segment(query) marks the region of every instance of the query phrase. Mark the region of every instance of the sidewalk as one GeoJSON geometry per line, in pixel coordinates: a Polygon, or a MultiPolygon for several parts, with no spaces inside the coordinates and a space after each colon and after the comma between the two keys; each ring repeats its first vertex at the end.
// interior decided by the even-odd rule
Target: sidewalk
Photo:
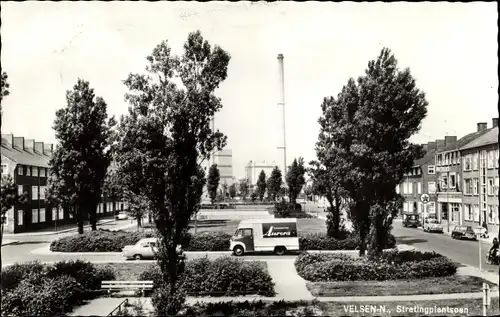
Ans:
{"type": "Polygon", "coordinates": [[[285,260],[267,260],[267,269],[272,278],[275,283],[275,289],[277,297],[287,298],[287,300],[312,300],[313,297],[307,288],[305,280],[297,274],[294,263],[294,260],[285,260]]]}
{"type": "Polygon", "coordinates": [[[497,270],[496,273],[484,271],[480,271],[479,268],[467,265],[458,268],[457,273],[457,275],[466,275],[479,277],[492,283],[499,285],[499,275],[497,270]]]}
{"type": "MultiPolygon", "coordinates": [[[[73,224],[69,225],[65,225],[61,227],[72,227],[68,229],[59,230],[55,231],[48,231],[47,232],[48,228],[42,230],[30,232],[16,233],[12,234],[6,233],[3,234],[3,237],[9,238],[22,237],[36,236],[55,235],[64,233],[69,232],[76,231],[79,229],[73,224]]],[[[111,223],[115,221],[114,219],[102,219],[97,222],[97,226],[111,223]]],[[[83,230],[90,228],[90,225],[85,225],[83,230]]]]}
{"type": "Polygon", "coordinates": [[[99,298],[92,300],[88,303],[79,307],[75,308],[75,310],[69,316],[106,316],[125,300],[125,298],[102,297],[104,298],[99,298]]]}

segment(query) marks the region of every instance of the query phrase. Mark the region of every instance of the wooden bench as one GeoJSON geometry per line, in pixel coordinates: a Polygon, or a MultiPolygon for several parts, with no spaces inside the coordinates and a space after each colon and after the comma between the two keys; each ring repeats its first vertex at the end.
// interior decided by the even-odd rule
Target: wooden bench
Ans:
{"type": "Polygon", "coordinates": [[[107,289],[109,294],[112,291],[136,290],[140,290],[142,292],[142,296],[144,296],[146,290],[152,290],[154,285],[154,281],[101,281],[101,289],[107,289]]]}

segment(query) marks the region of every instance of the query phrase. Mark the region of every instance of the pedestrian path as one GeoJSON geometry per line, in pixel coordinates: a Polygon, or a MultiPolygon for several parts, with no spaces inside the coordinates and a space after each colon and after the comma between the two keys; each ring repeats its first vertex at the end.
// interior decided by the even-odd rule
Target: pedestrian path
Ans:
{"type": "Polygon", "coordinates": [[[76,308],[69,316],[106,316],[123,302],[126,299],[124,298],[102,297],[104,298],[99,298],[92,300],[86,304],[82,306],[76,308]]]}
{"type": "Polygon", "coordinates": [[[490,282],[498,285],[499,283],[499,275],[498,271],[494,272],[490,272],[482,271],[475,267],[467,265],[466,265],[459,267],[457,271],[457,275],[463,275],[474,276],[482,278],[490,282]]]}
{"type": "Polygon", "coordinates": [[[286,298],[289,300],[311,300],[313,297],[307,288],[305,280],[297,274],[293,260],[287,260],[280,260],[266,261],[268,271],[275,283],[276,296],[286,298]]]}

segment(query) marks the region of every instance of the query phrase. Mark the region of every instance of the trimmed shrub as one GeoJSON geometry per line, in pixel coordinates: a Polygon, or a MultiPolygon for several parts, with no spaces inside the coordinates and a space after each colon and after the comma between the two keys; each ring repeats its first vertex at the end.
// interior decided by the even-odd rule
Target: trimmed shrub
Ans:
{"type": "Polygon", "coordinates": [[[16,288],[20,282],[24,279],[30,274],[37,274],[41,276],[45,274],[47,267],[46,265],[41,263],[38,261],[32,261],[34,262],[17,263],[2,269],[1,278],[1,287],[2,291],[10,290],[16,288]]]}
{"type": "Polygon", "coordinates": [[[143,238],[153,237],[153,233],[118,231],[113,231],[98,229],[100,230],[87,232],[84,233],[66,237],[53,241],[50,246],[50,251],[63,252],[118,252],[122,251],[123,247],[127,245],[133,245],[143,238]]]}
{"type": "MultiPolygon", "coordinates": [[[[311,234],[307,234],[299,237],[299,245],[301,250],[357,250],[360,244],[359,238],[356,235],[352,234],[341,240],[330,237],[325,234],[321,233],[313,233],[311,234]]],[[[396,245],[395,237],[391,234],[389,237],[389,243],[385,248],[394,248],[396,245]]]]}
{"type": "Polygon", "coordinates": [[[51,278],[56,278],[64,275],[72,277],[79,283],[80,283],[86,292],[100,289],[102,280],[115,280],[115,275],[112,267],[96,268],[92,263],[79,260],[75,261],[71,260],[69,261],[61,261],[48,268],[47,276],[51,278]]]}
{"type": "Polygon", "coordinates": [[[229,251],[231,235],[223,232],[201,232],[191,236],[187,246],[183,247],[187,251],[229,251]]]}
{"type": "Polygon", "coordinates": [[[364,258],[350,258],[346,256],[327,254],[318,255],[316,254],[303,254],[298,257],[295,262],[296,269],[299,275],[305,279],[311,281],[332,281],[383,280],[407,279],[450,276],[456,273],[457,267],[451,260],[439,254],[423,253],[415,251],[405,251],[398,254],[395,252],[388,252],[379,258],[372,259],[364,258]]]}
{"type": "MultiPolygon", "coordinates": [[[[275,296],[274,283],[269,273],[262,268],[259,263],[239,260],[228,257],[223,257],[212,260],[205,257],[192,260],[187,262],[185,274],[181,278],[183,282],[185,292],[190,296],[228,296],[258,294],[265,296],[275,296]]],[[[163,284],[163,276],[157,264],[153,264],[140,274],[139,280],[154,280],[156,289],[163,284]]]]}
{"type": "Polygon", "coordinates": [[[314,218],[314,216],[310,215],[305,212],[302,212],[302,208],[301,204],[297,203],[296,202],[295,206],[291,203],[282,200],[276,203],[275,203],[274,207],[268,210],[270,214],[273,214],[277,218],[314,218]]]}

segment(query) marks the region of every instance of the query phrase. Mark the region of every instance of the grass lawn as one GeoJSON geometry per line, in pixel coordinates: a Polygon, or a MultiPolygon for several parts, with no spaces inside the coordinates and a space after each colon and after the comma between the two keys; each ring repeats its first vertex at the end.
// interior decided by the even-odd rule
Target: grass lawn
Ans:
{"type": "MultiPolygon", "coordinates": [[[[115,263],[97,263],[93,264],[97,267],[109,266],[113,268],[115,272],[116,280],[121,281],[134,281],[138,280],[141,273],[146,270],[146,268],[155,263],[148,262],[130,261],[131,262],[115,263]]],[[[256,261],[266,272],[267,270],[267,263],[262,261],[256,261]]]]}
{"type": "MultiPolygon", "coordinates": [[[[229,220],[197,220],[197,232],[214,231],[222,231],[229,234],[234,234],[235,230],[237,229],[239,222],[238,220],[231,221],[229,220]]],[[[314,218],[305,218],[301,219],[297,219],[298,225],[298,229],[299,233],[305,234],[310,233],[326,233],[326,226],[325,221],[320,219],[314,218]]],[[[194,222],[190,222],[189,228],[190,234],[195,232],[194,226],[194,222]]]]}
{"type": "Polygon", "coordinates": [[[351,281],[329,282],[311,282],[307,283],[307,287],[313,296],[322,297],[351,296],[380,296],[403,295],[435,294],[456,293],[482,292],[482,283],[486,282],[492,287],[495,285],[478,277],[472,276],[464,276],[456,275],[456,276],[407,280],[375,281],[351,281]]]}
{"type": "MultiPolygon", "coordinates": [[[[418,316],[482,316],[482,299],[449,299],[445,300],[419,301],[395,302],[369,302],[357,303],[353,302],[349,303],[323,302],[316,304],[321,308],[323,316],[418,316]],[[360,312],[362,307],[369,307],[374,309],[364,313],[360,312]],[[431,309],[450,309],[450,311],[431,311],[431,309]],[[356,314],[355,310],[359,311],[356,314]]],[[[500,314],[498,298],[492,298],[491,305],[488,309],[488,316],[497,316],[500,314]]]]}

